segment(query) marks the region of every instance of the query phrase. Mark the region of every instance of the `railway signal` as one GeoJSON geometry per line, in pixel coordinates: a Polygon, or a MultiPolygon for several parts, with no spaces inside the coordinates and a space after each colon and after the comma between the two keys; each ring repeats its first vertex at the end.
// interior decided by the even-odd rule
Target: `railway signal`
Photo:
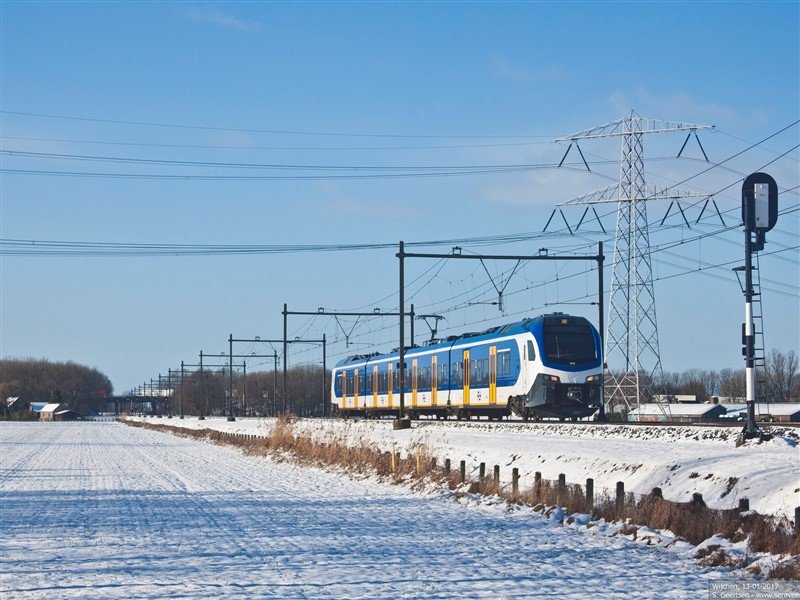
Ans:
{"type": "Polygon", "coordinates": [[[763,436],[755,420],[755,404],[757,399],[756,380],[756,352],[755,343],[756,335],[753,311],[754,300],[759,301],[760,290],[756,292],[753,285],[753,269],[752,256],[763,249],[765,244],[765,234],[773,228],[777,221],[778,213],[778,188],[774,179],[768,174],[759,172],[749,175],[744,181],[742,188],[742,214],[745,232],[745,263],[744,267],[745,281],[743,292],[745,299],[745,321],[742,327],[742,352],[745,358],[746,376],[747,421],[741,435],[742,440],[763,436]]]}

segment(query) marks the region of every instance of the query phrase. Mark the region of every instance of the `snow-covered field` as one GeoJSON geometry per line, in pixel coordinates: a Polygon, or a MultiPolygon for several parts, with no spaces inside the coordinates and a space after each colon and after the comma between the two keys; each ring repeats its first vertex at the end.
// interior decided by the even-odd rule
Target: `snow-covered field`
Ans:
{"type": "MultiPolygon", "coordinates": [[[[523,486],[530,484],[537,470],[547,479],[557,479],[560,473],[565,473],[568,482],[582,483],[589,477],[595,479],[595,490],[614,490],[617,481],[624,481],[627,491],[644,494],[656,487],[662,488],[665,499],[688,502],[694,492],[700,492],[709,506],[716,508],[735,508],[740,497],[749,497],[751,508],[762,513],[793,517],[795,507],[800,505],[800,448],[797,444],[797,429],[776,428],[777,437],[769,442],[735,447],[736,427],[647,427],[469,422],[416,421],[411,430],[393,431],[389,421],[300,420],[296,426],[299,431],[307,431],[318,437],[333,436],[351,443],[364,440],[386,450],[395,449],[405,453],[422,442],[440,462],[449,457],[454,465],[465,459],[473,471],[484,461],[489,472],[494,464],[501,465],[501,479],[509,483],[512,467],[518,467],[523,486]]],[[[228,423],[224,418],[186,419],[147,418],[150,422],[190,428],[206,428],[266,435],[275,421],[268,419],[239,419],[228,423]]]]}
{"type": "Polygon", "coordinates": [[[480,503],[470,506],[369,479],[355,480],[335,473],[242,454],[239,450],[114,423],[0,423],[0,595],[4,598],[158,598],[171,597],[406,598],[586,598],[706,598],[709,580],[722,576],[720,571],[703,572],[679,544],[668,550],[630,542],[601,525],[591,528],[563,525],[522,508],[509,513],[499,505],[480,503]]]}

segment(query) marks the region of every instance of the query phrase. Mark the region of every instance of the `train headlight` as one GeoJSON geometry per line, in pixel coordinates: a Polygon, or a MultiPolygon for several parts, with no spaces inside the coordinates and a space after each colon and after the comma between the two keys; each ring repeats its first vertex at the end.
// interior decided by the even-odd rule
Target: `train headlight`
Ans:
{"type": "Polygon", "coordinates": [[[586,378],[586,383],[590,383],[599,381],[600,379],[600,375],[591,375],[586,378]]]}
{"type": "Polygon", "coordinates": [[[558,376],[552,375],[548,375],[544,377],[550,381],[556,383],[560,383],[560,379],[558,376]]]}

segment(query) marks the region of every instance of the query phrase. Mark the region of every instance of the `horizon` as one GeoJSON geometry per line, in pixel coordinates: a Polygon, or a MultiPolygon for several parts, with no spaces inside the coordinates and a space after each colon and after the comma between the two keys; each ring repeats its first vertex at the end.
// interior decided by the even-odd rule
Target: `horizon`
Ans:
{"type": "MultiPolygon", "coordinates": [[[[100,369],[120,392],[203,352],[228,354],[228,335],[279,339],[283,303],[291,310],[397,310],[397,242],[437,241],[424,251],[446,252],[453,246],[480,253],[587,253],[604,240],[606,302],[610,291],[615,206],[597,206],[605,234],[588,215],[582,229],[570,235],[559,213],[542,236],[555,205],[619,180],[619,140],[580,141],[585,165],[573,147],[561,169],[556,169],[568,146],[553,139],[620,118],[634,109],[641,116],[716,126],[688,139],[681,133],[644,136],[646,182],[712,195],[719,210],[688,201],[685,215],[661,202],[647,203],[663,371],[744,369],[740,340],[745,304],[732,269],[744,261],[739,219],[741,177],[762,168],[778,181],[782,214],[761,258],[766,348],[800,352],[800,126],[800,4],[785,3],[511,4],[79,4],[3,2],[0,6],[0,131],[2,135],[0,226],[0,356],[75,362],[100,369]],[[742,39],[742,22],[751,23],[757,6],[759,36],[742,39]],[[370,244],[383,248],[340,250],[334,248],[370,244]]],[[[562,266],[511,263],[407,260],[406,310],[413,301],[418,313],[444,314],[440,337],[556,310],[588,317],[596,327],[595,276],[588,265],[562,266]],[[495,304],[505,284],[503,314],[495,304]]],[[[329,365],[345,355],[397,347],[397,321],[310,318],[289,318],[289,338],[329,336],[329,365]]],[[[318,348],[291,348],[288,365],[320,363],[318,348]]],[[[563,216],[573,229],[583,211],[572,207],[563,216]]],[[[415,323],[418,341],[430,333],[422,321],[415,323]]]]}

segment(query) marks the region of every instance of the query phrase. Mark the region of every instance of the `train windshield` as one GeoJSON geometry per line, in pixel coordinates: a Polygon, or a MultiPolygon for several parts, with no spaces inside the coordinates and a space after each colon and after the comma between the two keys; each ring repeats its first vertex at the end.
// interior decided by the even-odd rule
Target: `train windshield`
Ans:
{"type": "Polygon", "coordinates": [[[545,317],[544,322],[544,350],[547,361],[560,364],[583,364],[596,362],[598,358],[594,337],[589,323],[584,318],[566,317],[545,317]]]}

